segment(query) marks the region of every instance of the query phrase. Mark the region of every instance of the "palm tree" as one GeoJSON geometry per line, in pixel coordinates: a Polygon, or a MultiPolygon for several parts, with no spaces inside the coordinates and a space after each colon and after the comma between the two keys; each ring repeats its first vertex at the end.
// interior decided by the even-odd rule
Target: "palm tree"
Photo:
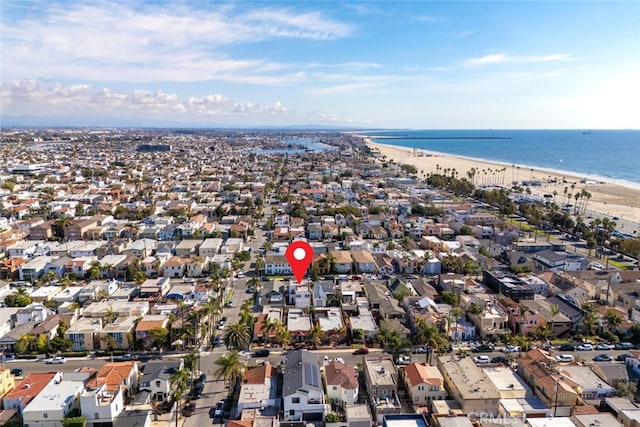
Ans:
{"type": "Polygon", "coordinates": [[[269,338],[269,333],[273,330],[275,330],[277,324],[277,320],[269,318],[270,317],[265,317],[260,328],[260,331],[263,335],[263,340],[268,342],[269,338]]]}
{"type": "Polygon", "coordinates": [[[246,348],[249,344],[251,340],[249,326],[240,321],[235,323],[227,325],[224,331],[223,338],[225,344],[228,348],[232,348],[237,350],[241,350],[246,348]]]}
{"type": "Polygon", "coordinates": [[[552,336],[555,336],[555,332],[554,328],[555,318],[559,313],[560,312],[559,307],[557,304],[552,304],[550,307],[550,312],[552,316],[551,321],[551,330],[552,336]]]}
{"type": "Polygon", "coordinates": [[[315,350],[319,344],[321,344],[323,337],[323,332],[319,324],[314,324],[310,330],[309,341],[313,346],[315,350]]]}
{"type": "Polygon", "coordinates": [[[182,399],[186,391],[188,382],[190,378],[190,373],[188,369],[183,369],[175,371],[170,378],[170,383],[173,389],[172,396],[173,400],[177,402],[176,427],[178,424],[178,418],[179,418],[182,399]]]}
{"type": "MultiPolygon", "coordinates": [[[[464,313],[464,311],[459,307],[453,307],[449,313],[449,319],[448,326],[450,327],[451,320],[453,319],[455,322],[455,332],[454,339],[457,341],[458,332],[457,328],[459,319],[464,313]]],[[[451,333],[449,330],[449,336],[451,339],[451,333]]]]}
{"type": "Polygon", "coordinates": [[[624,319],[621,315],[612,310],[608,310],[605,314],[604,318],[607,323],[608,328],[609,332],[613,333],[613,330],[620,326],[623,323],[624,319]]]}
{"type": "Polygon", "coordinates": [[[236,378],[242,374],[245,365],[240,360],[239,355],[237,351],[232,351],[227,355],[220,356],[214,363],[218,366],[214,373],[217,379],[223,378],[226,382],[228,379],[230,387],[235,382],[236,378]]]}
{"type": "Polygon", "coordinates": [[[277,340],[280,345],[284,348],[286,348],[290,343],[291,338],[290,334],[286,325],[279,322],[277,322],[276,330],[277,340]]]}

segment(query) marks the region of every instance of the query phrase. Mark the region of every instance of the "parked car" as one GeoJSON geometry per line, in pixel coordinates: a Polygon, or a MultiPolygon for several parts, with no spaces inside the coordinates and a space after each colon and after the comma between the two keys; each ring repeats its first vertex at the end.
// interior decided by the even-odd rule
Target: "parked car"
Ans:
{"type": "Polygon", "coordinates": [[[411,363],[411,360],[409,356],[399,356],[397,360],[397,364],[400,365],[407,365],[411,363]]]}
{"type": "Polygon", "coordinates": [[[369,353],[369,349],[366,347],[362,347],[357,349],[351,354],[356,355],[365,355],[369,353]]]}
{"type": "Polygon", "coordinates": [[[255,351],[253,354],[254,357],[268,357],[270,353],[271,352],[267,349],[262,349],[255,351]]]}
{"type": "Polygon", "coordinates": [[[515,353],[520,351],[520,346],[510,345],[509,345],[503,349],[503,352],[508,353],[515,353]]]}
{"type": "Polygon", "coordinates": [[[66,359],[63,357],[53,357],[55,358],[46,361],[46,364],[62,364],[66,363],[66,359]]]}
{"type": "Polygon", "coordinates": [[[597,344],[595,347],[596,350],[611,350],[615,347],[611,345],[604,343],[599,343],[601,344],[597,344]]]}
{"type": "Polygon", "coordinates": [[[601,362],[605,361],[608,362],[613,360],[613,358],[611,355],[607,354],[599,354],[594,357],[593,360],[597,362],[601,362]]]}
{"type": "Polygon", "coordinates": [[[214,413],[214,417],[222,417],[226,401],[225,400],[221,400],[217,402],[214,413]]]}
{"type": "Polygon", "coordinates": [[[569,354],[559,354],[555,357],[558,362],[565,363],[573,362],[575,359],[573,355],[569,354]]]}
{"type": "Polygon", "coordinates": [[[15,376],[20,377],[22,376],[24,372],[23,369],[18,368],[14,368],[12,369],[11,369],[10,373],[15,376]]]}
{"type": "Polygon", "coordinates": [[[615,345],[615,349],[620,350],[629,350],[633,348],[633,344],[629,342],[620,342],[615,345]]]}
{"type": "Polygon", "coordinates": [[[203,384],[206,382],[206,378],[207,378],[206,374],[202,373],[199,377],[197,381],[198,384],[203,384]]]}
{"type": "Polygon", "coordinates": [[[561,345],[559,348],[560,351],[574,351],[576,350],[576,346],[572,344],[563,344],[565,345],[561,345]]]}
{"type": "Polygon", "coordinates": [[[487,356],[482,355],[480,356],[475,356],[473,359],[473,361],[477,364],[481,364],[488,363],[490,362],[490,358],[487,356]]]}
{"type": "Polygon", "coordinates": [[[491,352],[495,351],[494,350],[494,347],[490,345],[484,344],[483,344],[474,348],[472,351],[476,353],[491,352]]]}
{"type": "Polygon", "coordinates": [[[586,343],[578,346],[577,349],[579,351],[590,351],[594,350],[593,345],[586,343]]]}
{"type": "Polygon", "coordinates": [[[193,415],[194,414],[196,405],[195,402],[190,402],[190,403],[186,405],[183,409],[183,414],[185,417],[189,417],[193,415]]]}
{"type": "Polygon", "coordinates": [[[628,358],[632,358],[635,357],[631,354],[629,353],[623,353],[617,355],[615,360],[618,361],[625,361],[627,357],[628,358]]]}
{"type": "Polygon", "coordinates": [[[216,335],[213,340],[213,346],[216,347],[221,345],[222,340],[220,335],[216,335]]]}
{"type": "Polygon", "coordinates": [[[128,361],[137,360],[139,356],[128,353],[123,355],[115,357],[114,360],[115,361],[128,361]]]}
{"type": "Polygon", "coordinates": [[[229,300],[227,304],[227,307],[233,307],[233,303],[232,300],[229,300]]]}
{"type": "Polygon", "coordinates": [[[505,364],[505,365],[509,364],[509,361],[506,357],[502,356],[496,356],[491,359],[491,363],[498,363],[505,364]]]}

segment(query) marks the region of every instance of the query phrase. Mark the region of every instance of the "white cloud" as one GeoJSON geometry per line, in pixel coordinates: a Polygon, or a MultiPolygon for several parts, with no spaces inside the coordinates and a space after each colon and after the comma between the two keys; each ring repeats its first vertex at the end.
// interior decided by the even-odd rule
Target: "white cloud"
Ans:
{"type": "Polygon", "coordinates": [[[554,54],[539,56],[514,56],[504,53],[494,53],[478,57],[471,58],[464,61],[464,65],[469,66],[477,66],[492,65],[506,63],[533,63],[556,62],[564,62],[575,61],[576,59],[569,55],[565,54],[554,54]]]}
{"type": "Polygon", "coordinates": [[[31,114],[40,115],[80,112],[93,112],[106,114],[117,111],[121,112],[127,110],[146,115],[173,113],[196,115],[232,115],[238,113],[245,115],[287,115],[288,109],[278,101],[268,105],[247,101],[234,103],[221,94],[211,94],[201,97],[189,97],[183,100],[177,95],[164,92],[160,90],[154,92],[140,89],[128,93],[115,91],[107,88],[96,90],[85,84],[66,85],[58,84],[47,86],[36,80],[21,80],[2,86],[0,92],[2,96],[2,109],[7,114],[31,114]]]}
{"type": "Polygon", "coordinates": [[[199,9],[197,2],[169,3],[165,5],[122,2],[86,3],[43,3],[42,17],[37,20],[28,18],[4,19],[2,23],[3,79],[14,79],[44,77],[55,79],[77,79],[99,81],[199,81],[216,79],[259,84],[281,83],[288,78],[269,74],[286,69],[289,65],[253,58],[238,58],[230,48],[240,43],[250,43],[283,38],[319,40],[332,40],[349,36],[352,27],[316,12],[297,13],[285,8],[251,6],[245,11],[241,3],[220,5],[199,9]]]}

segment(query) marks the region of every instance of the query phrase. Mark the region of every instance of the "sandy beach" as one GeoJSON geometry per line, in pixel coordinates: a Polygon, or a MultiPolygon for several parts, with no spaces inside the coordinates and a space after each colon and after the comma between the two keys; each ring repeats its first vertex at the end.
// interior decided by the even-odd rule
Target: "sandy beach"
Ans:
{"type": "MultiPolygon", "coordinates": [[[[568,201],[568,194],[574,195],[584,189],[592,195],[587,204],[587,211],[598,212],[600,217],[619,218],[619,230],[634,235],[640,234],[640,189],[609,182],[589,180],[579,176],[546,171],[533,168],[502,164],[444,154],[430,152],[408,148],[375,143],[366,137],[366,144],[393,162],[410,164],[416,167],[421,177],[430,173],[443,173],[446,169],[449,175],[454,168],[459,178],[465,177],[469,180],[468,172],[475,168],[474,184],[478,187],[487,186],[511,186],[513,182],[539,182],[540,186],[530,186],[532,195],[542,197],[555,194],[554,199],[561,206],[566,203],[575,204],[575,196],[568,201]],[[635,223],[630,225],[623,220],[635,223]]],[[[591,221],[585,217],[585,223],[591,221]]]]}

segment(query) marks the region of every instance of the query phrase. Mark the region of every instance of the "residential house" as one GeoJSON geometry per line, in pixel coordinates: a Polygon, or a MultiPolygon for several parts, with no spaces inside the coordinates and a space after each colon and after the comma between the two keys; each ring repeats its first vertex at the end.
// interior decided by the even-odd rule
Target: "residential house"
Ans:
{"type": "Polygon", "coordinates": [[[254,408],[264,410],[270,408],[280,408],[280,400],[277,396],[277,371],[276,367],[266,362],[265,364],[260,366],[249,369],[245,372],[238,399],[237,407],[233,411],[239,413],[245,410],[254,408]]]}
{"type": "Polygon", "coordinates": [[[363,250],[354,250],[351,255],[354,263],[355,272],[359,274],[368,273],[377,273],[377,266],[376,261],[374,257],[369,251],[363,250]]]}
{"type": "MultiPolygon", "coordinates": [[[[497,338],[510,332],[508,322],[508,315],[497,303],[496,299],[491,295],[473,294],[475,295],[461,295],[461,306],[466,310],[472,310],[474,305],[483,309],[476,314],[469,311],[467,315],[469,319],[476,327],[477,335],[483,339],[497,338]]],[[[522,301],[525,303],[530,301],[522,301]]]]}
{"type": "Polygon", "coordinates": [[[139,381],[139,391],[148,391],[151,395],[153,401],[163,401],[168,399],[171,395],[172,390],[171,377],[176,371],[184,369],[184,363],[183,359],[174,359],[170,360],[150,360],[145,364],[142,377],[139,381]]]}
{"type": "Polygon", "coordinates": [[[498,414],[500,398],[500,394],[484,372],[473,361],[471,357],[460,358],[454,355],[444,355],[437,358],[437,365],[444,379],[444,383],[450,397],[456,400],[465,414],[476,414],[480,413],[495,416],[498,414]]]}
{"type": "Polygon", "coordinates": [[[321,377],[318,355],[304,350],[290,351],[285,359],[282,395],[285,421],[323,421],[325,411],[324,392],[321,377]]]}
{"type": "Polygon", "coordinates": [[[444,379],[437,367],[425,364],[412,363],[400,369],[400,373],[403,379],[412,402],[415,408],[422,406],[430,407],[432,401],[446,399],[447,393],[444,384],[444,379]]]}
{"type": "Polygon", "coordinates": [[[173,277],[182,277],[185,275],[186,265],[190,260],[187,258],[182,258],[178,256],[173,256],[165,262],[162,267],[163,271],[163,276],[168,278],[173,277]]]}
{"type": "Polygon", "coordinates": [[[359,390],[358,375],[356,369],[352,366],[346,365],[338,360],[333,360],[324,365],[324,375],[328,399],[331,403],[344,408],[347,405],[358,403],[359,390]]]}
{"type": "Polygon", "coordinates": [[[44,426],[61,427],[63,419],[74,409],[79,409],[79,400],[81,395],[85,389],[85,382],[87,381],[89,374],[84,372],[65,372],[64,375],[60,372],[43,388],[41,392],[32,399],[22,410],[23,425],[28,426],[44,426]]]}
{"type": "Polygon", "coordinates": [[[311,292],[308,285],[304,285],[298,284],[295,288],[294,296],[295,306],[297,308],[306,308],[311,306],[311,292]]]}
{"type": "Polygon", "coordinates": [[[10,368],[1,367],[0,370],[0,399],[1,399],[15,388],[15,380],[14,376],[11,372],[10,368]]]}
{"type": "Polygon", "coordinates": [[[261,288],[259,296],[260,306],[263,307],[283,307],[286,301],[285,296],[283,282],[279,280],[270,281],[261,288]]]}
{"type": "Polygon", "coordinates": [[[137,317],[131,316],[126,317],[118,317],[113,323],[105,324],[99,333],[100,347],[103,351],[113,345],[115,349],[129,349],[133,344],[130,339],[130,337],[133,333],[137,319],[137,317]]]}
{"type": "Polygon", "coordinates": [[[315,314],[318,323],[323,333],[323,342],[329,342],[335,345],[344,340],[346,329],[343,322],[341,309],[337,307],[329,307],[322,309],[316,309],[315,314]]]}
{"type": "Polygon", "coordinates": [[[337,297],[337,293],[335,285],[333,281],[323,280],[325,281],[318,281],[314,282],[313,287],[313,305],[316,307],[326,307],[328,298],[337,297]]]}
{"type": "Polygon", "coordinates": [[[203,242],[203,240],[199,240],[183,240],[179,242],[175,249],[175,255],[183,258],[187,258],[198,255],[199,248],[203,242]]]}
{"type": "Polygon", "coordinates": [[[265,265],[264,269],[267,276],[282,275],[291,275],[292,271],[290,266],[285,256],[283,255],[267,255],[264,257],[265,265]]]}
{"type": "Polygon", "coordinates": [[[102,319],[98,318],[81,317],[68,328],[64,333],[64,337],[72,341],[72,351],[92,351],[100,348],[99,337],[99,333],[102,329],[102,319]]]}
{"type": "Polygon", "coordinates": [[[304,310],[296,308],[290,308],[287,315],[287,328],[291,337],[291,343],[304,342],[307,338],[309,336],[312,325],[311,320],[308,314],[305,314],[304,310]]]}
{"type": "Polygon", "coordinates": [[[335,261],[334,267],[336,272],[342,274],[347,273],[351,273],[353,266],[353,259],[350,253],[346,251],[335,250],[330,252],[333,256],[335,261]]]}
{"type": "Polygon", "coordinates": [[[21,381],[16,384],[14,389],[5,395],[2,399],[4,409],[16,409],[21,412],[35,397],[39,395],[46,386],[55,379],[60,382],[63,373],[59,372],[49,372],[47,373],[30,373],[21,381]]]}
{"type": "Polygon", "coordinates": [[[351,334],[354,338],[354,341],[372,342],[374,339],[379,329],[373,315],[367,307],[359,307],[359,314],[354,316],[349,316],[349,323],[351,334]],[[362,338],[358,340],[357,336],[362,336],[362,338]],[[360,331],[362,332],[355,332],[360,331]]]}
{"type": "Polygon", "coordinates": [[[399,380],[395,365],[389,357],[364,357],[364,377],[369,399],[369,405],[372,410],[373,420],[380,423],[385,415],[402,413],[402,407],[400,402],[398,393],[400,388],[399,380]]]}
{"type": "Polygon", "coordinates": [[[137,361],[124,361],[122,362],[109,362],[103,365],[94,377],[91,378],[86,386],[93,389],[105,386],[108,391],[122,390],[124,397],[134,397],[138,386],[139,369],[137,361]]]}
{"type": "Polygon", "coordinates": [[[81,412],[86,419],[88,427],[100,427],[106,424],[112,424],[124,409],[123,391],[119,388],[115,389],[109,389],[105,383],[97,388],[90,388],[84,391],[80,396],[80,408],[81,412]]]}
{"type": "Polygon", "coordinates": [[[138,322],[135,328],[135,333],[136,341],[143,343],[144,348],[151,348],[153,345],[153,336],[150,331],[159,328],[166,328],[169,322],[169,316],[162,314],[155,315],[147,314],[138,322]]]}

